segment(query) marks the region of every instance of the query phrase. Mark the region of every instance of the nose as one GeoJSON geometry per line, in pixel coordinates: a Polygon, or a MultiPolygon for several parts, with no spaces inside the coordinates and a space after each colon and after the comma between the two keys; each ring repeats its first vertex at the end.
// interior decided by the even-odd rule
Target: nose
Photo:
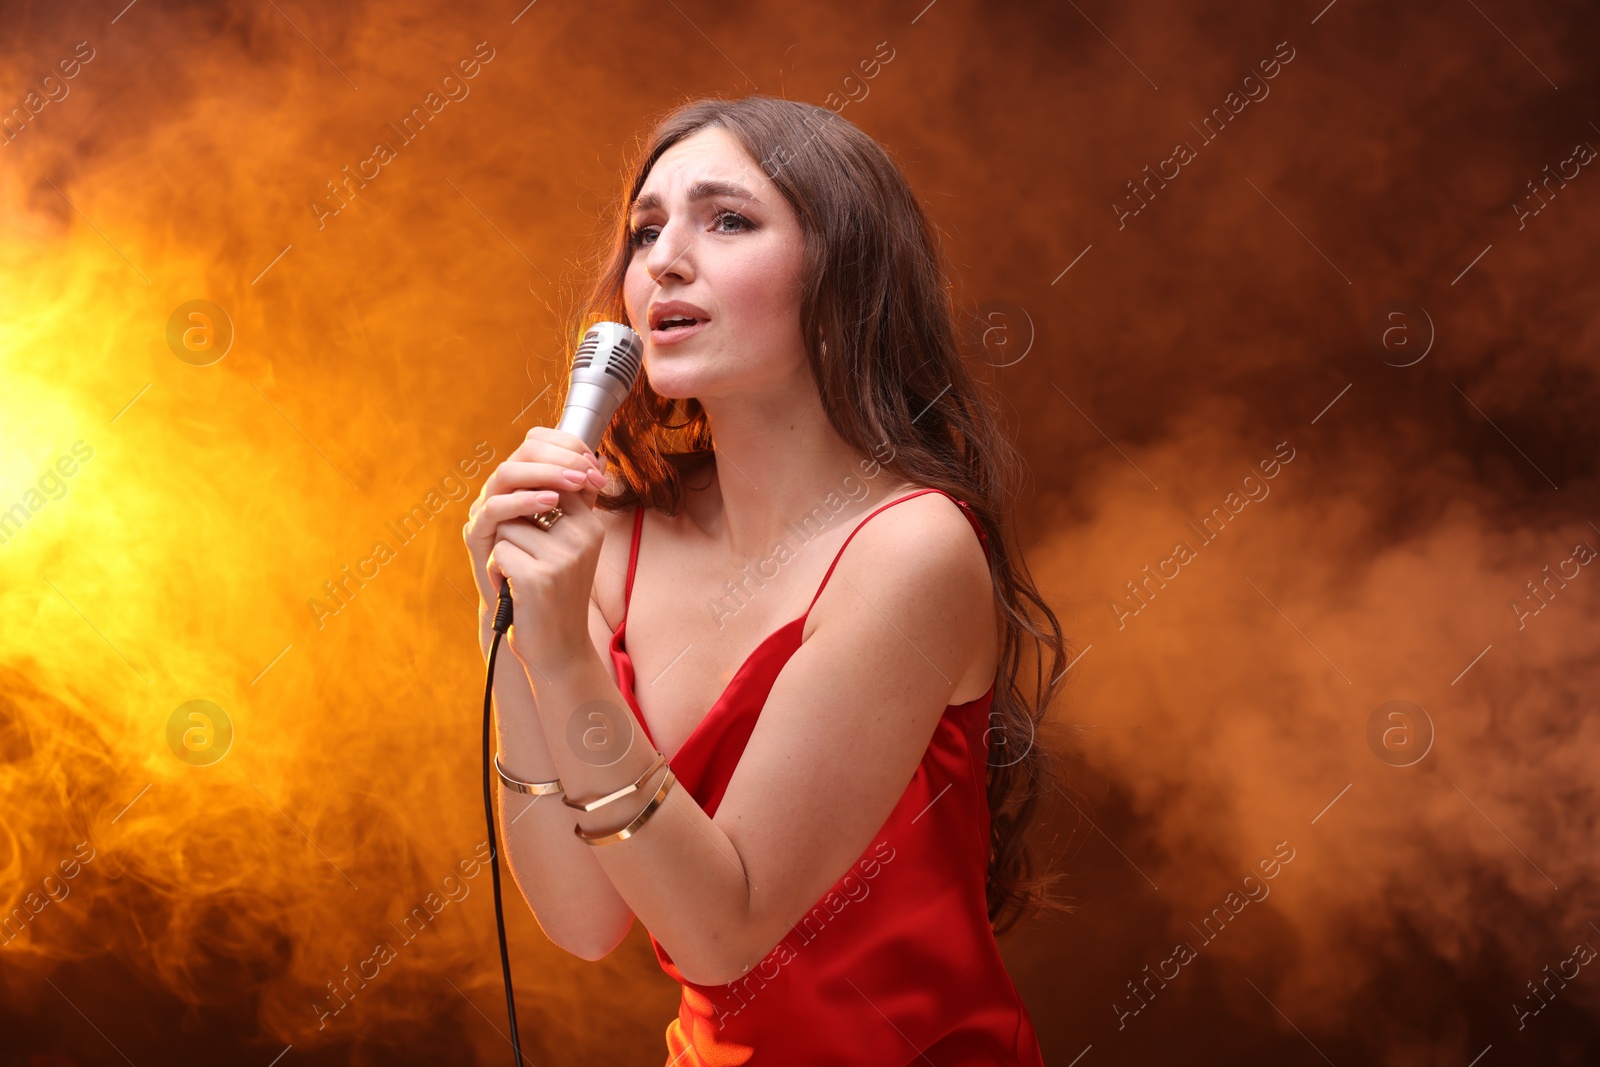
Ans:
{"type": "Polygon", "coordinates": [[[646,262],[647,272],[658,284],[670,277],[683,282],[692,281],[694,274],[692,260],[693,241],[686,225],[670,219],[657,233],[655,240],[650,244],[646,262]]]}

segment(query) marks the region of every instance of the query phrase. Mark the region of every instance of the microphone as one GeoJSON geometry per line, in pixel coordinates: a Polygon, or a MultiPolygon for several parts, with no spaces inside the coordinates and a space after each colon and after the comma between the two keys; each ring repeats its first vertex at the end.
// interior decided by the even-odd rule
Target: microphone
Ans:
{"type": "MultiPolygon", "coordinates": [[[[589,327],[577,349],[562,417],[557,428],[580,438],[591,451],[596,451],[604,432],[634,384],[641,368],[642,339],[626,324],[603,320],[589,327]]],[[[491,754],[492,688],[499,643],[511,624],[513,607],[509,580],[502,582],[498,600],[493,638],[488,659],[483,714],[482,745],[482,787],[488,838],[491,848],[492,891],[511,1042],[516,1066],[523,1066],[504,919],[498,844],[490,777],[491,754]]]]}
{"type": "MultiPolygon", "coordinates": [[[[580,438],[591,452],[596,450],[606,428],[632,388],[641,368],[642,338],[627,325],[612,321],[594,323],[586,332],[576,351],[563,413],[556,428],[580,438]]],[[[506,634],[512,622],[513,604],[509,581],[501,585],[493,628],[497,634],[506,634]]]]}
{"type": "Polygon", "coordinates": [[[642,340],[638,334],[626,324],[602,320],[589,328],[577,350],[563,414],[557,428],[581,438],[591,451],[597,449],[604,431],[634,384],[641,367],[642,340]]]}

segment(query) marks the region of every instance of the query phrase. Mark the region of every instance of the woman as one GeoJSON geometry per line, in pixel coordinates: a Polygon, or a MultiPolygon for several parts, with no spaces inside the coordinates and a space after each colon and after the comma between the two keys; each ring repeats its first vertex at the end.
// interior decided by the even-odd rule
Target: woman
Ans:
{"type": "Polygon", "coordinates": [[[515,879],[551,941],[590,961],[609,954],[639,917],[666,972],[683,986],[679,1015],[666,1030],[669,1064],[1041,1064],[1034,1030],[993,938],[1048,898],[1049,876],[1034,876],[1025,836],[1036,798],[1055,782],[1044,746],[1032,743],[1050,691],[1030,706],[1016,684],[1025,639],[1053,653],[1052,680],[1067,660],[1059,625],[1002,535],[1012,456],[960,359],[933,233],[899,169],[872,139],[828,110],[794,102],[753,97],[687,103],[658,124],[633,171],[611,253],[580,321],[627,319],[645,339],[642,374],[594,456],[577,437],[541,426],[488,478],[465,531],[481,598],[480,636],[486,653],[500,582],[510,580],[515,606],[510,641],[522,670],[504,656],[495,682],[506,850],[515,879]]]}

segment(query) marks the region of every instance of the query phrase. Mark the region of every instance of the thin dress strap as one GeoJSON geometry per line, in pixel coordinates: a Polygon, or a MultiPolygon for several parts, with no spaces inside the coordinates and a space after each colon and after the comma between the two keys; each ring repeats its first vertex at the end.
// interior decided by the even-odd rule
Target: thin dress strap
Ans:
{"type": "Polygon", "coordinates": [[[633,528],[625,590],[625,597],[623,618],[626,619],[629,604],[631,600],[631,591],[634,581],[642,524],[645,508],[642,502],[636,506],[636,512],[633,528]]]}
{"type": "MultiPolygon", "coordinates": [[[[924,488],[883,504],[875,509],[852,530],[836,554],[802,618],[806,617],[825,587],[845,549],[858,531],[878,513],[896,504],[930,492],[938,492],[949,497],[957,504],[976,532],[988,558],[989,546],[986,533],[966,501],[957,499],[940,488],[924,488]]],[[[625,590],[623,619],[626,620],[631,599],[631,592],[634,581],[645,508],[641,503],[637,507],[633,528],[625,590]]]]}
{"type": "Polygon", "coordinates": [[[845,549],[855,534],[880,512],[896,504],[930,492],[936,492],[947,496],[960,507],[963,514],[976,531],[984,548],[987,559],[989,552],[989,548],[986,534],[977,518],[971,512],[966,502],[955,498],[945,491],[937,488],[924,488],[910,493],[881,505],[870,513],[853,529],[837,552],[802,619],[806,617],[825,587],[845,549]]]}

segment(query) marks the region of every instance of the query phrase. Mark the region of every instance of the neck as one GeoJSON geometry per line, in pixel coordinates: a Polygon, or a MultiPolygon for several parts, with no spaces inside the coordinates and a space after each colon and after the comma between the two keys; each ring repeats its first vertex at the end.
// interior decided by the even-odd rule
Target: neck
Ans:
{"type": "Polygon", "coordinates": [[[807,377],[806,388],[789,388],[761,395],[743,394],[736,398],[702,397],[716,446],[714,484],[690,500],[689,515],[694,524],[734,560],[768,557],[781,540],[797,549],[803,537],[794,531],[809,518],[816,522],[844,521],[874,505],[901,482],[869,456],[858,455],[832,428],[807,377]]]}

